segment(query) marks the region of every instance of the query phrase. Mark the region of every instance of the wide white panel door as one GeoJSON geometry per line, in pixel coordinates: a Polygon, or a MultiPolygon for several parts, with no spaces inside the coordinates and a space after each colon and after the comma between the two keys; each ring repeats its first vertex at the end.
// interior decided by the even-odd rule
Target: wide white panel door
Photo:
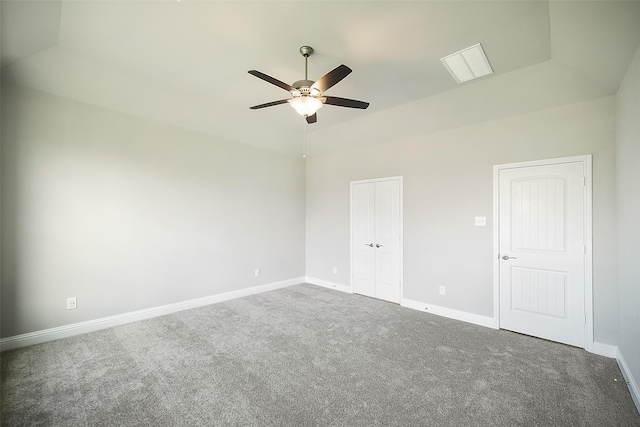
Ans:
{"type": "Polygon", "coordinates": [[[572,345],[585,347],[585,247],[585,179],[583,162],[564,163],[499,170],[499,268],[500,328],[506,329],[572,345]]]}
{"type": "Polygon", "coordinates": [[[385,179],[376,181],[356,182],[351,184],[351,223],[352,231],[351,248],[352,270],[352,286],[355,293],[399,303],[401,296],[401,183],[400,179],[385,179]]]}
{"type": "Polygon", "coordinates": [[[360,183],[356,184],[352,184],[351,220],[352,234],[352,284],[354,292],[375,298],[375,255],[374,248],[375,244],[374,213],[375,209],[374,202],[374,195],[375,187],[374,183],[360,183]]]}

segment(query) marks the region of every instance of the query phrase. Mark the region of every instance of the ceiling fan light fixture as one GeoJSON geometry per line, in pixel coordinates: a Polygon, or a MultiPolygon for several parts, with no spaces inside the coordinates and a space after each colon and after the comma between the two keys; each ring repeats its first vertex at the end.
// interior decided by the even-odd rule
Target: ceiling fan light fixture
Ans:
{"type": "Polygon", "coordinates": [[[316,112],[325,104],[342,107],[361,109],[365,109],[369,106],[368,102],[359,101],[351,99],[328,96],[322,94],[339,82],[352,72],[350,68],[343,64],[335,68],[316,81],[312,81],[308,79],[308,58],[314,50],[308,46],[301,46],[300,53],[304,56],[305,64],[305,78],[290,85],[256,70],[249,70],[248,73],[263,80],[289,92],[293,99],[283,99],[253,106],[248,108],[254,110],[288,103],[295,109],[298,114],[303,116],[308,124],[312,124],[317,122],[316,112]]]}
{"type": "Polygon", "coordinates": [[[311,96],[302,96],[287,100],[289,104],[301,115],[305,117],[314,115],[323,105],[323,102],[319,99],[311,96]]]}

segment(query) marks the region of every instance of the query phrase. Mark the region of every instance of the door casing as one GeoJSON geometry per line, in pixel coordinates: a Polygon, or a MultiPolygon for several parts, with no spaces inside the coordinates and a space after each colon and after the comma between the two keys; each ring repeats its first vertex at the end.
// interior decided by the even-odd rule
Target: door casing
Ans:
{"type": "Polygon", "coordinates": [[[504,164],[494,165],[493,176],[493,199],[494,203],[493,212],[493,228],[494,234],[493,238],[494,260],[493,270],[494,284],[494,310],[495,328],[499,330],[500,320],[500,267],[499,252],[500,248],[499,221],[499,174],[500,170],[526,167],[550,165],[573,162],[583,162],[585,181],[584,192],[584,228],[586,250],[585,259],[585,270],[584,274],[585,280],[585,350],[593,352],[593,293],[592,272],[593,268],[592,247],[592,155],[582,155],[577,156],[504,164]]]}

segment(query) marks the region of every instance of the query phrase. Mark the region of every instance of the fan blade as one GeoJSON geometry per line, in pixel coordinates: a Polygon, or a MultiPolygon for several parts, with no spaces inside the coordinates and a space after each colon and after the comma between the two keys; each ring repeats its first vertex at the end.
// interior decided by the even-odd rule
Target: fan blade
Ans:
{"type": "Polygon", "coordinates": [[[312,124],[317,122],[317,113],[312,114],[314,115],[308,116],[307,115],[306,120],[308,124],[312,124]]]}
{"type": "Polygon", "coordinates": [[[324,103],[330,105],[353,108],[362,109],[366,109],[370,103],[361,101],[343,98],[338,97],[326,96],[324,103]]]}
{"type": "Polygon", "coordinates": [[[288,84],[267,75],[256,70],[249,70],[248,73],[257,77],[272,84],[277,86],[290,92],[296,92],[298,90],[288,84]]]}
{"type": "Polygon", "coordinates": [[[250,107],[250,109],[254,110],[277,105],[283,104],[288,102],[288,99],[282,99],[284,100],[280,100],[262,104],[250,107]]]}
{"type": "Polygon", "coordinates": [[[353,71],[350,68],[343,64],[342,64],[323,76],[311,86],[311,89],[317,89],[321,93],[322,93],[336,84],[343,79],[353,71]]]}

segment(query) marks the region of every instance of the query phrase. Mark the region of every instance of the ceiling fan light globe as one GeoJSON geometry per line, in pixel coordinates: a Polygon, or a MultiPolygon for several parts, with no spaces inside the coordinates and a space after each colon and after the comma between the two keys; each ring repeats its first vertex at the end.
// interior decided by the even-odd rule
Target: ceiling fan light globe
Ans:
{"type": "Polygon", "coordinates": [[[289,104],[301,115],[305,117],[310,116],[316,113],[323,105],[322,101],[320,99],[310,96],[301,96],[288,100],[289,104]]]}

